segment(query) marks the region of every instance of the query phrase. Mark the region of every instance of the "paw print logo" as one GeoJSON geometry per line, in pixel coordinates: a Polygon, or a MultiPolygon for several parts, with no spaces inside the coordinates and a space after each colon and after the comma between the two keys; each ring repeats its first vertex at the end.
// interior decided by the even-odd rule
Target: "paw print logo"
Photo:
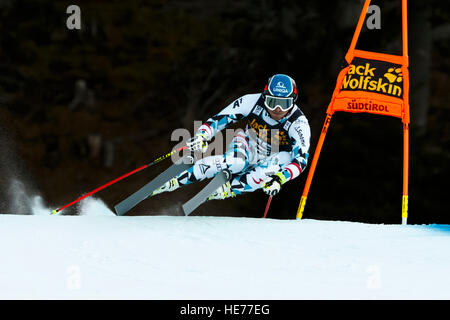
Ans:
{"type": "Polygon", "coordinates": [[[272,138],[272,142],[270,143],[277,145],[288,145],[287,137],[283,131],[281,131],[277,130],[274,137],[272,138]]]}
{"type": "Polygon", "coordinates": [[[390,83],[398,82],[402,82],[403,78],[401,68],[389,68],[387,73],[384,74],[384,77],[387,78],[390,83]]]}
{"type": "Polygon", "coordinates": [[[279,137],[280,145],[286,145],[288,144],[287,137],[283,131],[282,130],[279,137]]]}

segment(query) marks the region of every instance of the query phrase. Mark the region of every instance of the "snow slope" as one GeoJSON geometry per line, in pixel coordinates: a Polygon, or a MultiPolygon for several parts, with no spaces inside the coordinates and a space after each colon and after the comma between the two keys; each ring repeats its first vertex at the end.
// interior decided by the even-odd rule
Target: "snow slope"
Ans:
{"type": "Polygon", "coordinates": [[[374,225],[335,221],[255,219],[246,218],[178,216],[117,217],[98,201],[93,200],[81,211],[82,216],[18,215],[0,215],[0,299],[272,299],[450,299],[450,225],[403,226],[399,225],[374,225]]]}

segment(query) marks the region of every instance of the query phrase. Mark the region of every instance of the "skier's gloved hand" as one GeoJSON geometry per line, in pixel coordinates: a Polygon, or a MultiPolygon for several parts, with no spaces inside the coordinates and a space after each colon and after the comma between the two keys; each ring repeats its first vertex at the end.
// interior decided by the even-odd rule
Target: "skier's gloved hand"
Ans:
{"type": "Polygon", "coordinates": [[[207,152],[208,145],[206,137],[202,134],[201,133],[197,133],[194,137],[190,138],[187,142],[186,145],[190,151],[194,152],[196,151],[200,151],[203,153],[207,152]]]}
{"type": "Polygon", "coordinates": [[[286,179],[282,173],[280,172],[279,172],[269,177],[269,180],[266,181],[263,187],[263,191],[268,195],[270,196],[274,196],[280,192],[281,186],[285,183],[286,179]]]}

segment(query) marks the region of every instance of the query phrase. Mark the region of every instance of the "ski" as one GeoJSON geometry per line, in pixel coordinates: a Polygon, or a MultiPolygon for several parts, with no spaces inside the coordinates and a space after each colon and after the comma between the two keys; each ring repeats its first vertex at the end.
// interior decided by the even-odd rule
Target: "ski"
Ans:
{"type": "Polygon", "coordinates": [[[178,162],[172,165],[167,169],[158,175],[158,176],[125,199],[119,203],[115,205],[114,210],[119,217],[123,215],[149,196],[155,190],[171,179],[189,168],[193,165],[192,161],[189,163],[185,163],[186,158],[183,158],[178,162]]]}
{"type": "Polygon", "coordinates": [[[196,208],[206,201],[209,196],[221,186],[227,182],[230,179],[231,175],[228,171],[221,171],[198,193],[192,198],[190,200],[183,204],[182,208],[186,216],[193,212],[196,208]]]}

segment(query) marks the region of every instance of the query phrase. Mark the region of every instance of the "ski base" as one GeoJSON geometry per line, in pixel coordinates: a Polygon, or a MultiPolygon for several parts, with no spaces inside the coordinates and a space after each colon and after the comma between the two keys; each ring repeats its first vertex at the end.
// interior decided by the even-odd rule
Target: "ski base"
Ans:
{"type": "Polygon", "coordinates": [[[123,215],[149,196],[155,190],[163,185],[172,178],[178,175],[189,168],[194,164],[190,163],[185,163],[180,161],[172,165],[167,169],[160,174],[154,179],[145,185],[137,191],[119,203],[114,207],[117,216],[121,216],[123,215]]]}

